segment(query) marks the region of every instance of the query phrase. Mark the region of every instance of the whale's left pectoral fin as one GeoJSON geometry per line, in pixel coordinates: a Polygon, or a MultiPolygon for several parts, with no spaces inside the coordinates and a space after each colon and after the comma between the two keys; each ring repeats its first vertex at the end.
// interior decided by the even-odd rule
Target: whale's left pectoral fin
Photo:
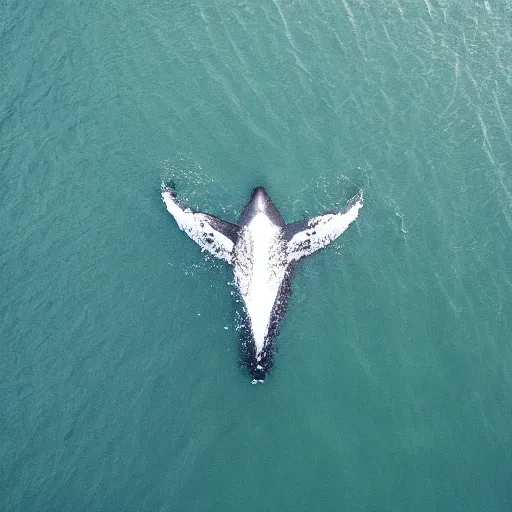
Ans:
{"type": "Polygon", "coordinates": [[[232,259],[233,248],[239,233],[239,227],[235,224],[228,222],[209,214],[194,211],[180,203],[177,198],[176,192],[172,186],[162,186],[162,199],[166,206],[169,213],[173,216],[181,230],[182,230],[204,250],[216,257],[231,263],[232,259]]]}
{"type": "Polygon", "coordinates": [[[329,213],[306,220],[299,221],[286,226],[286,230],[288,261],[291,263],[311,254],[325,247],[341,235],[358,216],[359,209],[363,207],[363,192],[361,189],[358,194],[348,201],[346,208],[342,211],[337,213],[329,213]]]}

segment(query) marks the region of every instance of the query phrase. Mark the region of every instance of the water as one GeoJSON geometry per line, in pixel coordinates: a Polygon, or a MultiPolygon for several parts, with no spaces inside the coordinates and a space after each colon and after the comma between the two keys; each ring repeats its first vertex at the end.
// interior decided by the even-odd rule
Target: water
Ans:
{"type": "Polygon", "coordinates": [[[511,343],[512,193],[512,3],[508,1],[333,1],[65,2],[4,0],[0,20],[0,315],[0,509],[5,511],[156,510],[510,511],[512,506],[512,347],[511,343]],[[230,269],[205,257],[177,228],[159,199],[160,180],[173,176],[181,194],[191,205],[234,221],[255,185],[264,185],[288,221],[342,206],[362,186],[367,199],[357,223],[327,250],[310,258],[298,270],[273,372],[263,386],[250,386],[250,376],[238,366],[230,269]]]}

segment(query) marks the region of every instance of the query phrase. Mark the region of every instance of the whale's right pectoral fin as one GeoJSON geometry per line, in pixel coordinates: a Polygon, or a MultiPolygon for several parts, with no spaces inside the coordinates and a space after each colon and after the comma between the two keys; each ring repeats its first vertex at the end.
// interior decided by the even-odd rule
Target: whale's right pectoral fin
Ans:
{"type": "Polygon", "coordinates": [[[299,221],[286,226],[287,249],[289,263],[296,261],[317,251],[325,247],[341,235],[358,216],[359,209],[363,207],[363,191],[361,191],[349,201],[346,207],[343,211],[336,213],[329,213],[306,220],[299,221]]]}
{"type": "Polygon", "coordinates": [[[211,215],[194,211],[180,203],[177,198],[176,192],[172,186],[162,186],[162,199],[165,204],[169,213],[173,216],[181,230],[182,230],[204,250],[216,257],[231,263],[232,259],[233,248],[239,233],[239,227],[235,224],[223,220],[211,215]]]}

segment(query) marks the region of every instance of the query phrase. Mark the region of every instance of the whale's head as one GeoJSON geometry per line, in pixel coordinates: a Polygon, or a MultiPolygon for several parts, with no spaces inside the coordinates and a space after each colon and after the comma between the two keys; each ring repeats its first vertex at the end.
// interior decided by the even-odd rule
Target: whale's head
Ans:
{"type": "Polygon", "coordinates": [[[167,181],[162,181],[161,186],[161,190],[162,194],[166,192],[170,194],[171,196],[175,198],[177,197],[176,188],[175,184],[173,180],[169,180],[167,181]]]}
{"type": "Polygon", "coordinates": [[[283,228],[285,225],[284,221],[280,213],[270,198],[264,187],[259,186],[253,189],[250,200],[245,207],[240,217],[239,222],[240,225],[245,225],[251,222],[251,220],[259,214],[263,214],[269,218],[276,225],[283,228]]]}
{"type": "Polygon", "coordinates": [[[250,201],[252,202],[254,210],[265,212],[268,204],[271,202],[270,198],[267,193],[264,187],[260,186],[253,189],[250,201]]]}

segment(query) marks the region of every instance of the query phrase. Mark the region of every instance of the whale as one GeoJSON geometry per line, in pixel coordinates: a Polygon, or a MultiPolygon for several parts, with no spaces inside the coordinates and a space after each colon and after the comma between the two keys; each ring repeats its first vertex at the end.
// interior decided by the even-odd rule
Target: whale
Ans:
{"type": "Polygon", "coordinates": [[[263,186],[254,187],[249,201],[243,209],[237,223],[233,223],[210,214],[194,210],[182,202],[178,197],[174,183],[162,183],[161,196],[167,210],[175,220],[179,228],[187,234],[202,250],[228,263],[232,268],[235,286],[242,305],[240,335],[241,362],[246,366],[255,384],[264,382],[274,363],[275,340],[279,334],[279,329],[286,312],[291,293],[291,280],[298,262],[324,248],[339,237],[356,220],[363,205],[363,189],[350,199],[341,211],[329,211],[314,217],[287,224],[263,186]]]}

